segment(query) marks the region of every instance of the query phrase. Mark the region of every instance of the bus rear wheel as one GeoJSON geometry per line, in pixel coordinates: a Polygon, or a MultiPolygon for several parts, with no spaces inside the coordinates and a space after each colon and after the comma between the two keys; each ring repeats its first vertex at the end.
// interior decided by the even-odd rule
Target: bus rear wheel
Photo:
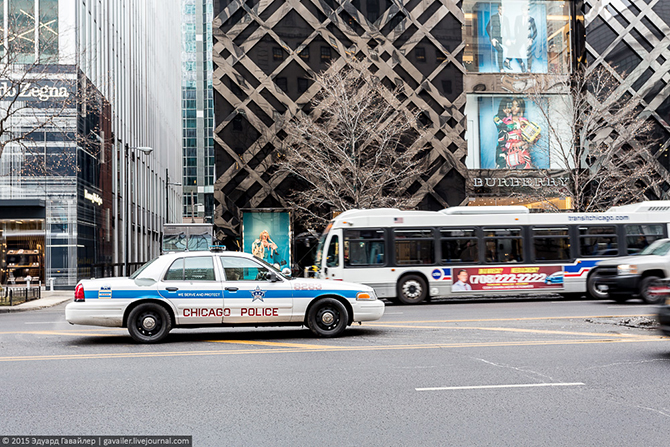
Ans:
{"type": "Polygon", "coordinates": [[[417,304],[423,302],[427,296],[427,285],[425,280],[421,276],[415,275],[406,275],[398,282],[397,289],[397,299],[403,304],[417,304]]]}

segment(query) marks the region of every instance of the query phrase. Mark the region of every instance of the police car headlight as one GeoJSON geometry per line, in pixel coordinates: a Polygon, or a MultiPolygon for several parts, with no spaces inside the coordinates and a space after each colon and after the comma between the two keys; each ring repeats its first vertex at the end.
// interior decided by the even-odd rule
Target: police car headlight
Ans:
{"type": "Polygon", "coordinates": [[[357,293],[356,298],[358,300],[372,301],[377,299],[376,294],[372,291],[368,292],[361,292],[357,293]]]}
{"type": "Polygon", "coordinates": [[[624,275],[637,274],[638,272],[637,265],[629,265],[626,264],[622,265],[618,265],[617,267],[617,271],[618,275],[624,275]]]}

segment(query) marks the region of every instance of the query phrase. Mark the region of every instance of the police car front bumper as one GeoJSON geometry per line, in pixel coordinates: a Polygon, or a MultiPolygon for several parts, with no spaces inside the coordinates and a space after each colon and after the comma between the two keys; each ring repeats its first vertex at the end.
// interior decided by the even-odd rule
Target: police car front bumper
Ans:
{"type": "Polygon", "coordinates": [[[378,299],[377,300],[366,302],[368,301],[359,301],[355,303],[353,307],[354,311],[353,321],[357,322],[364,321],[372,321],[380,319],[384,315],[385,306],[384,302],[378,299]]]}
{"type": "Polygon", "coordinates": [[[89,300],[85,302],[74,302],[67,305],[65,311],[65,318],[70,324],[89,325],[112,327],[122,327],[123,321],[123,315],[125,306],[120,303],[115,303],[108,301],[101,303],[93,302],[89,300]]]}

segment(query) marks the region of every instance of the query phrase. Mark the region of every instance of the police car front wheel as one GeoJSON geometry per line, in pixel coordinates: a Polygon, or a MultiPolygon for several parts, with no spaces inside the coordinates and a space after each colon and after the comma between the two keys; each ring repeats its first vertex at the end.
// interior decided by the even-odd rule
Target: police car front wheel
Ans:
{"type": "Polygon", "coordinates": [[[168,334],[172,326],[171,318],[166,309],[159,305],[151,303],[145,303],[136,307],[130,312],[127,325],[129,333],[134,340],[143,343],[157,343],[164,339],[168,334]]]}
{"type": "Polygon", "coordinates": [[[339,301],[333,298],[323,298],[315,303],[310,309],[308,313],[307,324],[311,331],[316,335],[322,337],[335,337],[341,335],[347,327],[349,316],[346,307],[339,301]]]}

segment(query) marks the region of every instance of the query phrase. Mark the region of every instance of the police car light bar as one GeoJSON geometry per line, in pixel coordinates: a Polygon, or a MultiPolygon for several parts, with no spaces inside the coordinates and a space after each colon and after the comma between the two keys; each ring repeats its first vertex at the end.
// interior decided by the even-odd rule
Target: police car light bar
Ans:
{"type": "Polygon", "coordinates": [[[210,251],[215,252],[219,252],[226,251],[227,249],[225,246],[221,245],[210,245],[209,247],[210,251]]]}

